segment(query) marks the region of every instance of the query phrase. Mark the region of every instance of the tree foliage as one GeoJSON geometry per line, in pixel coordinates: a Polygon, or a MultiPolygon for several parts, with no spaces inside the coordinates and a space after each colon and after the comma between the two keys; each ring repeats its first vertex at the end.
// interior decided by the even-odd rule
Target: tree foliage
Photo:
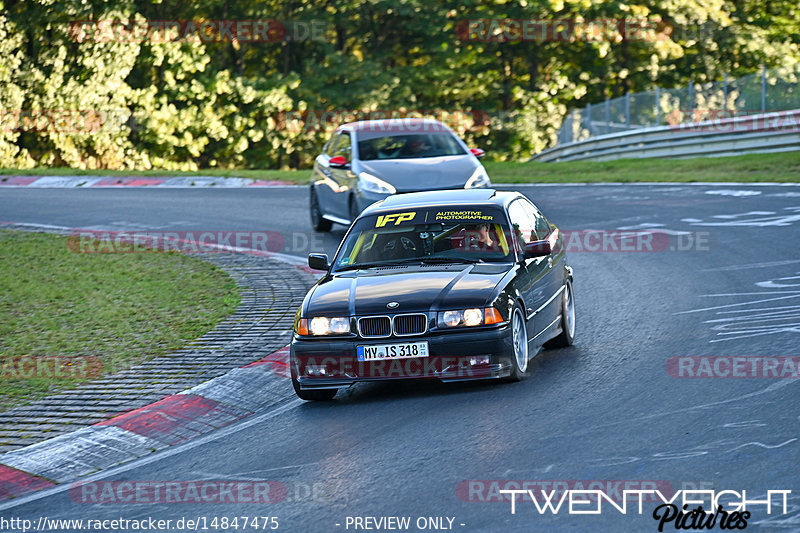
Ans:
{"type": "Polygon", "coordinates": [[[470,143],[483,147],[495,159],[522,159],[548,146],[568,109],[630,92],[677,86],[752,73],[760,67],[792,66],[800,60],[800,8],[795,0],[664,0],[638,1],[548,0],[431,2],[426,0],[253,0],[246,2],[203,0],[186,4],[132,0],[0,0],[0,167],[60,166],[119,169],[283,168],[308,166],[333,127],[358,112],[430,113],[445,119],[470,143]],[[139,38],[123,29],[156,25],[161,21],[194,21],[271,21],[267,40],[203,36],[178,29],[173,38],[139,38]],[[509,20],[564,21],[584,28],[588,21],[603,21],[605,32],[598,38],[513,39],[507,33],[509,20]],[[647,21],[652,31],[647,39],[613,21],[647,21]],[[479,22],[495,31],[479,33],[479,22]]]}

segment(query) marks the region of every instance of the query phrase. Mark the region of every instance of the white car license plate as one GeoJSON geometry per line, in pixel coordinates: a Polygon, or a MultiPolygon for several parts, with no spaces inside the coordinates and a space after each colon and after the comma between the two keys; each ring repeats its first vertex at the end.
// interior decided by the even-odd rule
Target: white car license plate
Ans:
{"type": "Polygon", "coordinates": [[[425,357],[429,356],[427,340],[422,342],[403,343],[383,345],[357,346],[358,361],[369,361],[399,359],[425,357]]]}

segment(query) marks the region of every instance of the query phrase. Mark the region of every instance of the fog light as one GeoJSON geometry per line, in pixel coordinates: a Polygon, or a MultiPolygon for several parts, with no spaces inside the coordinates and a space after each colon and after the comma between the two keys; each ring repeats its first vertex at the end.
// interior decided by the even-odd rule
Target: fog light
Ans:
{"type": "Polygon", "coordinates": [[[469,358],[469,362],[470,366],[474,366],[487,365],[489,364],[490,360],[489,356],[473,356],[469,358]]]}

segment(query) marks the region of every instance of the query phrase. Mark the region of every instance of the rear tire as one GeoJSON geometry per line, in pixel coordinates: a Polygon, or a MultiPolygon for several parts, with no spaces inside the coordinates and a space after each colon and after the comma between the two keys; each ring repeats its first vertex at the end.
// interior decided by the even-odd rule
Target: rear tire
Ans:
{"type": "Polygon", "coordinates": [[[315,190],[312,188],[310,191],[310,214],[311,224],[314,230],[320,232],[327,232],[331,230],[332,226],[332,222],[324,218],[323,218],[315,190]]]}
{"type": "Polygon", "coordinates": [[[561,333],[557,336],[543,345],[548,348],[561,348],[571,346],[574,340],[575,326],[575,308],[574,297],[571,280],[567,280],[562,297],[561,328],[561,333]]]}
{"type": "Polygon", "coordinates": [[[292,376],[292,384],[295,392],[300,399],[308,401],[328,401],[332,400],[338,391],[338,389],[305,390],[301,389],[297,380],[292,376]]]}

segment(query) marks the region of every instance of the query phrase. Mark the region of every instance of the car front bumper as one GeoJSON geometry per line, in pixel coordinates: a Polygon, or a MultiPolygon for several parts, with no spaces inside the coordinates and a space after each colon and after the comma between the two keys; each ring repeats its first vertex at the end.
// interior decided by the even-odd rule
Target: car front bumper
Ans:
{"type": "Polygon", "coordinates": [[[417,379],[437,379],[445,382],[503,378],[510,374],[513,355],[511,329],[507,323],[498,327],[486,328],[476,331],[449,331],[410,337],[396,337],[376,339],[346,338],[314,339],[302,338],[295,335],[291,344],[290,359],[292,377],[296,379],[300,388],[306,390],[340,388],[349,386],[357,382],[417,379]],[[428,341],[429,357],[408,358],[363,362],[357,360],[357,347],[421,341],[428,341]]]}

